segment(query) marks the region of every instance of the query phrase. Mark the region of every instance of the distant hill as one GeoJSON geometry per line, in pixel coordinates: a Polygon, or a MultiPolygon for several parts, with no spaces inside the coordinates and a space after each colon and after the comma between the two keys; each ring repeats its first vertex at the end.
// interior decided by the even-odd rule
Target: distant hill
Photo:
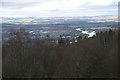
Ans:
{"type": "Polygon", "coordinates": [[[113,16],[111,15],[112,16],[106,15],[104,16],[81,16],[67,17],[23,17],[21,18],[17,17],[19,18],[15,17],[1,17],[2,20],[1,23],[5,23],[20,24],[50,24],[65,23],[66,21],[70,22],[68,21],[81,21],[96,22],[117,22],[117,20],[118,16],[114,15],[113,16]]]}

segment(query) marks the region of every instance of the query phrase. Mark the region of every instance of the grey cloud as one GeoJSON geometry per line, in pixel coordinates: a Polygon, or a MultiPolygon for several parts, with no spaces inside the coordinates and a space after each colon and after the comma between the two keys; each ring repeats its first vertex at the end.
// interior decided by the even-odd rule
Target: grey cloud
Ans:
{"type": "MultiPolygon", "coordinates": [[[[101,6],[97,5],[99,6],[95,5],[89,5],[89,3],[87,3],[84,5],[80,6],[81,9],[81,7],[84,8],[83,10],[79,9],[72,9],[69,11],[65,10],[67,11],[58,8],[48,11],[46,9],[46,13],[44,10],[43,13],[41,13],[42,11],[39,10],[35,12],[33,11],[24,11],[24,12],[20,10],[21,11],[17,10],[19,11],[14,11],[14,9],[22,9],[20,8],[30,7],[30,8],[35,6],[44,5],[45,3],[53,0],[28,0],[30,1],[26,0],[22,1],[24,0],[19,1],[21,0],[17,0],[20,2],[15,1],[17,2],[10,2],[11,0],[7,1],[2,2],[2,5],[3,9],[13,9],[12,11],[9,11],[9,13],[3,13],[4,16],[4,14],[9,15],[14,15],[12,16],[16,15],[20,15],[31,16],[72,16],[87,15],[94,15],[109,14],[114,14],[112,13],[116,14],[117,12],[116,8],[118,7],[117,2],[116,4],[114,3],[110,5],[105,5],[101,6]]],[[[63,0],[54,0],[54,1],[60,1],[60,2],[63,0]]]]}
{"type": "Polygon", "coordinates": [[[98,6],[86,4],[88,5],[86,6],[83,5],[82,7],[89,9],[100,9],[109,8],[107,9],[113,8],[117,8],[118,6],[118,4],[116,3],[114,3],[110,5],[98,6]]]}
{"type": "Polygon", "coordinates": [[[34,6],[38,3],[34,2],[27,2],[29,3],[21,2],[17,3],[19,2],[2,2],[1,6],[2,4],[2,8],[7,8],[14,9],[18,9],[26,7],[34,6]]]}
{"type": "MultiPolygon", "coordinates": [[[[11,1],[13,0],[4,0],[0,2],[1,3],[0,6],[2,6],[2,8],[16,9],[20,9],[21,8],[34,6],[39,5],[41,5],[47,2],[52,1],[60,1],[58,0],[24,0],[26,1],[17,0],[11,1]]],[[[63,0],[61,0],[61,1],[62,1],[63,0]]]]}

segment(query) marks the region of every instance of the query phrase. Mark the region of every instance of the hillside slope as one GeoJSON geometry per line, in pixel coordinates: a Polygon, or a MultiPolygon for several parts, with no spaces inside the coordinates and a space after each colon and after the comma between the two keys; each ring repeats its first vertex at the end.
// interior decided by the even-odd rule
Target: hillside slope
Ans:
{"type": "Polygon", "coordinates": [[[11,34],[7,43],[2,45],[3,53],[2,51],[3,61],[3,68],[2,77],[5,78],[110,78],[108,77],[114,78],[118,77],[118,36],[120,32],[119,30],[114,30],[116,31],[109,30],[109,31],[98,33],[97,34],[97,35],[91,38],[79,39],[77,43],[74,43],[70,45],[60,44],[62,45],[51,44],[51,45],[46,43],[46,41],[48,42],[49,40],[40,40],[37,38],[34,39],[34,43],[29,42],[31,41],[31,40],[28,35],[28,34],[23,31],[19,32],[11,32],[11,34]]]}

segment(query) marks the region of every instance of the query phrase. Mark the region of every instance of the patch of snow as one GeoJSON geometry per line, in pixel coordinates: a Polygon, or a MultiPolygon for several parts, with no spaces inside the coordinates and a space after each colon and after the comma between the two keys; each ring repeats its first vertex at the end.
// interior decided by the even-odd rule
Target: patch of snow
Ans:
{"type": "Polygon", "coordinates": [[[29,31],[29,33],[33,33],[33,31],[29,31]]]}
{"type": "Polygon", "coordinates": [[[77,42],[77,40],[74,41],[77,42]]]}
{"type": "Polygon", "coordinates": [[[69,43],[72,44],[72,42],[69,43]]]}
{"type": "Polygon", "coordinates": [[[83,34],[89,34],[88,31],[82,31],[83,34]]]}
{"type": "Polygon", "coordinates": [[[96,35],[95,31],[93,31],[90,33],[89,34],[88,38],[90,37],[94,37],[92,36],[96,35]]]}
{"type": "Polygon", "coordinates": [[[90,32],[88,31],[83,31],[81,29],[82,28],[79,28],[75,30],[78,30],[76,31],[82,31],[82,32],[84,34],[88,34],[89,35],[88,38],[92,37],[97,34],[96,33],[95,31],[90,32]]]}
{"type": "Polygon", "coordinates": [[[77,28],[76,30],[79,31],[83,31],[81,29],[83,28],[77,28]]]}

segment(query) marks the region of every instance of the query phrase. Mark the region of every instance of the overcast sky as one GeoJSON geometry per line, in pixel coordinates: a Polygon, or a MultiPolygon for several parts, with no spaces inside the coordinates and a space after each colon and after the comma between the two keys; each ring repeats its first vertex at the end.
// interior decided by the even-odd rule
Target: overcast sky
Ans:
{"type": "Polygon", "coordinates": [[[118,13],[118,1],[120,0],[2,0],[1,2],[0,0],[1,5],[0,3],[0,16],[7,17],[54,17],[71,16],[88,16],[105,15],[117,15],[118,13]]]}

